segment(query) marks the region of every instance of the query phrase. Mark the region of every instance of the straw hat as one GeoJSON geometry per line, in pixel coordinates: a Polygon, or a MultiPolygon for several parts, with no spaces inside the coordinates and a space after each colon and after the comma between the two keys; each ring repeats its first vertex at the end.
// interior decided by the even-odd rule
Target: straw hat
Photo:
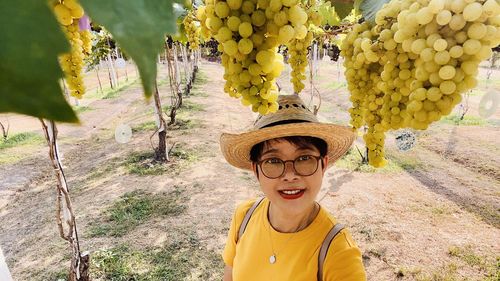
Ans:
{"type": "Polygon", "coordinates": [[[274,113],[270,113],[266,115],[259,115],[250,131],[238,134],[227,133],[223,133],[220,138],[220,144],[222,152],[228,163],[234,166],[242,169],[251,170],[250,152],[253,146],[261,142],[272,139],[290,136],[308,136],[320,138],[327,143],[327,154],[329,158],[329,166],[331,165],[347,151],[351,146],[355,138],[355,135],[350,128],[332,124],[320,123],[315,115],[306,107],[301,99],[295,94],[291,95],[281,95],[278,97],[279,109],[274,113]],[[295,123],[281,124],[290,121],[295,123]]]}

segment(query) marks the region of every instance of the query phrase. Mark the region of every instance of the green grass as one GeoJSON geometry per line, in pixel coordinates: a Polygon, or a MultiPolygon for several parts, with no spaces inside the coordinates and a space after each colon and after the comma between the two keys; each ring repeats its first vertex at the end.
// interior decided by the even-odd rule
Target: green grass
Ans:
{"type": "Polygon", "coordinates": [[[169,126],[170,131],[171,130],[188,130],[202,127],[202,124],[200,120],[194,119],[187,119],[182,116],[182,115],[177,115],[175,124],[169,126]]]}
{"type": "Polygon", "coordinates": [[[448,251],[448,255],[452,257],[457,258],[471,267],[478,269],[484,273],[485,279],[482,280],[489,280],[487,281],[499,280],[500,274],[500,256],[497,256],[493,262],[492,259],[485,256],[476,254],[470,245],[468,245],[461,247],[457,246],[453,246],[449,247],[448,251]]]}
{"type": "Polygon", "coordinates": [[[125,90],[137,82],[137,79],[133,79],[135,80],[131,80],[128,82],[123,82],[117,87],[113,89],[109,89],[105,91],[104,92],[102,95],[102,99],[112,99],[118,97],[121,93],[121,92],[125,90]]]}
{"type": "Polygon", "coordinates": [[[198,69],[195,80],[192,86],[190,95],[193,96],[204,97],[208,97],[207,93],[203,91],[203,86],[208,82],[208,78],[204,72],[200,69],[198,69]]]}
{"type": "Polygon", "coordinates": [[[439,121],[446,124],[460,125],[467,126],[481,126],[488,125],[488,123],[486,120],[479,117],[471,116],[467,115],[466,114],[462,120],[460,120],[460,116],[456,114],[451,114],[449,115],[444,117],[439,121]]]}
{"type": "Polygon", "coordinates": [[[347,86],[345,82],[333,81],[334,82],[330,83],[325,87],[330,90],[335,90],[339,89],[346,88],[346,85],[347,86]]]}
{"type": "Polygon", "coordinates": [[[179,238],[162,247],[139,249],[134,249],[126,244],[122,244],[116,247],[110,249],[94,252],[91,261],[91,265],[90,269],[91,275],[94,280],[115,280],[154,281],[158,280],[171,281],[178,281],[190,277],[194,277],[194,280],[222,280],[223,263],[219,254],[214,251],[201,246],[200,242],[194,231],[190,233],[179,233],[179,238]]]}
{"type": "Polygon", "coordinates": [[[144,152],[134,152],[129,155],[124,163],[127,169],[130,174],[134,174],[142,176],[155,175],[162,175],[167,171],[167,167],[165,163],[154,161],[155,153],[152,151],[146,151],[144,152]]]}
{"type": "Polygon", "coordinates": [[[461,277],[457,276],[457,271],[458,267],[455,263],[450,263],[445,265],[440,268],[434,270],[429,273],[424,273],[420,272],[416,274],[415,279],[415,280],[420,281],[456,281],[463,280],[461,277]]]}
{"type": "Polygon", "coordinates": [[[117,158],[113,158],[106,162],[99,165],[96,165],[91,171],[86,178],[85,181],[90,181],[101,178],[104,176],[108,175],[112,175],[112,171],[113,173],[120,165],[119,159],[117,158]]]}
{"type": "Polygon", "coordinates": [[[132,127],[132,131],[133,133],[138,132],[149,131],[153,131],[157,129],[156,122],[154,121],[148,121],[132,127]]]}
{"type": "Polygon", "coordinates": [[[152,194],[140,190],[127,193],[122,196],[105,211],[104,218],[92,225],[89,229],[89,236],[94,237],[107,236],[120,237],[126,234],[140,225],[146,223],[151,217],[162,216],[172,216],[182,214],[185,210],[183,192],[180,188],[170,193],[152,194]]]}
{"type": "Polygon", "coordinates": [[[184,169],[201,158],[202,151],[201,149],[189,148],[185,145],[181,143],[176,145],[170,152],[170,162],[165,163],[156,161],[154,159],[154,152],[152,151],[135,152],[130,154],[124,162],[123,164],[127,169],[130,174],[134,174],[142,176],[157,175],[161,175],[167,173],[173,175],[177,174],[184,169]]]}
{"type": "MultiPolygon", "coordinates": [[[[205,111],[203,107],[203,105],[196,103],[186,99],[183,99],[183,103],[181,107],[178,109],[177,110],[177,115],[182,114],[188,112],[192,113],[195,112],[201,112],[205,111]]],[[[170,113],[171,105],[166,105],[162,107],[162,110],[168,114],[170,113]]]]}
{"type": "Polygon", "coordinates": [[[0,151],[5,150],[11,148],[17,148],[22,147],[22,150],[8,151],[0,153],[0,164],[12,164],[22,160],[32,155],[35,149],[39,146],[45,143],[44,137],[36,133],[30,132],[24,132],[11,135],[5,140],[0,136],[0,151]]]}
{"type": "MultiPolygon", "coordinates": [[[[336,161],[335,166],[349,169],[349,170],[367,173],[396,173],[408,170],[416,169],[422,165],[415,159],[407,157],[397,157],[389,155],[385,155],[388,162],[386,166],[382,168],[375,168],[370,165],[366,164],[362,164],[362,159],[356,148],[351,148],[343,157],[336,161]]],[[[364,150],[363,147],[359,149],[363,154],[364,150]]]]}
{"type": "Polygon", "coordinates": [[[72,106],[73,110],[77,113],[81,113],[93,110],[94,109],[88,106],[72,106]]]}
{"type": "MultiPolygon", "coordinates": [[[[483,95],[484,93],[484,91],[479,89],[473,89],[469,91],[468,94],[470,96],[474,96],[483,95]]],[[[467,96],[467,93],[466,94],[467,96]]]]}
{"type": "Polygon", "coordinates": [[[42,143],[46,140],[43,137],[36,133],[30,132],[23,132],[25,133],[21,133],[15,134],[7,138],[7,140],[3,140],[3,138],[0,139],[0,150],[8,148],[26,145],[37,145],[42,143]]]}
{"type": "Polygon", "coordinates": [[[124,79],[120,78],[120,82],[119,86],[113,89],[109,85],[103,87],[103,92],[100,92],[98,87],[95,91],[94,91],[86,93],[84,97],[86,99],[99,99],[112,98],[116,97],[120,94],[119,92],[126,89],[131,86],[138,84],[138,78],[130,79],[127,81],[124,79]]]}

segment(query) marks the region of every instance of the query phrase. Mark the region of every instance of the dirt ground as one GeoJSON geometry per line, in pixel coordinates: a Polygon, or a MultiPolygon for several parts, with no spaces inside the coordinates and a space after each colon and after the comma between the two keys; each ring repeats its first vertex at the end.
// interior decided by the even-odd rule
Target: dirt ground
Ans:
{"type": "MultiPolygon", "coordinates": [[[[250,126],[256,115],[223,92],[223,68],[217,63],[202,61],[193,94],[184,100],[202,109],[191,111],[183,117],[196,121],[191,128],[168,131],[168,143],[196,154],[194,160],[183,162],[174,157],[166,172],[160,175],[141,176],[128,172],[123,164],[132,154],[152,151],[150,137],[154,130],[137,130],[128,144],[118,144],[114,138],[114,130],[120,122],[135,127],[153,120],[152,105],[144,102],[140,85],[136,82],[125,88],[113,99],[90,99],[81,102],[92,109],[79,114],[82,126],[60,124],[60,149],[64,156],[63,162],[77,218],[81,249],[92,253],[125,244],[136,250],[170,245],[175,241],[194,238],[197,242],[193,252],[211,253],[216,256],[222,251],[233,210],[240,202],[260,195],[257,183],[249,173],[237,169],[225,163],[218,146],[219,134],[224,131],[238,131],[250,126]],[[112,204],[126,193],[139,189],[154,194],[170,193],[181,189],[184,211],[174,216],[153,216],[122,236],[116,237],[93,235],[90,230],[112,204]]],[[[345,159],[327,173],[318,201],[350,229],[362,252],[369,280],[498,280],[500,268],[500,161],[498,157],[500,147],[499,110],[481,125],[466,126],[440,121],[426,131],[417,133],[417,145],[409,152],[399,152],[395,145],[393,133],[387,137],[387,153],[390,164],[387,168],[375,171],[359,166],[357,161],[345,159]]],[[[55,218],[55,179],[50,167],[46,148],[43,144],[0,150],[1,154],[21,154],[20,159],[0,165],[0,243],[15,280],[55,280],[56,273],[65,270],[69,259],[69,250],[65,241],[59,238],[55,218]]],[[[321,96],[320,119],[347,125],[349,103],[341,66],[326,59],[319,64],[315,85],[321,96]]],[[[205,264],[206,259],[199,259],[182,280],[220,280],[222,271],[220,260],[205,264]]],[[[31,118],[8,115],[13,132],[33,131],[41,134],[37,121],[31,118]]],[[[477,116],[477,106],[482,95],[470,95],[470,116],[477,116]]],[[[284,90],[291,93],[287,69],[278,81],[284,90]]],[[[482,80],[479,89],[483,92],[500,89],[498,84],[488,84],[482,80]]],[[[160,87],[164,105],[169,103],[167,86],[160,87]]],[[[497,71],[491,77],[495,82],[500,79],[497,71]]],[[[312,98],[305,92],[303,99],[308,103],[312,98]]],[[[361,136],[355,144],[362,149],[361,136]]],[[[314,97],[311,104],[318,104],[318,98],[314,97]]],[[[485,77],[485,70],[481,69],[481,77],[485,77]]]]}

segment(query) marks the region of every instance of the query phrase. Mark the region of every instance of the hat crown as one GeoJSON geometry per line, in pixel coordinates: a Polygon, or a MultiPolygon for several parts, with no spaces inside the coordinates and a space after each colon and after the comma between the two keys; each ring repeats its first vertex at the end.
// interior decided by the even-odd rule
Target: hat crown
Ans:
{"type": "Polygon", "coordinates": [[[313,122],[317,123],[319,122],[317,118],[307,107],[297,94],[290,95],[278,95],[278,102],[279,106],[276,112],[258,116],[254,123],[254,129],[260,129],[270,125],[274,123],[280,123],[288,121],[301,122],[313,122]]]}

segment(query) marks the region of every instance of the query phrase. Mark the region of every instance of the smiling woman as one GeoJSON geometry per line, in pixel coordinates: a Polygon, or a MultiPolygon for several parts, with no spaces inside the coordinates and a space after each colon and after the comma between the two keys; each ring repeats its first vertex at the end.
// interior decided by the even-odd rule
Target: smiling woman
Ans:
{"type": "Polygon", "coordinates": [[[302,281],[367,280],[361,257],[361,253],[347,229],[337,222],[335,218],[316,202],[316,197],[321,187],[324,174],[329,167],[350,148],[355,137],[349,128],[331,124],[320,123],[315,116],[304,104],[297,95],[283,95],[278,98],[279,108],[277,112],[258,117],[251,131],[239,134],[221,134],[221,149],[227,161],[233,166],[252,171],[258,180],[265,197],[259,200],[253,199],[238,206],[233,217],[223,255],[225,265],[224,281],[258,280],[298,280],[302,281]]]}

